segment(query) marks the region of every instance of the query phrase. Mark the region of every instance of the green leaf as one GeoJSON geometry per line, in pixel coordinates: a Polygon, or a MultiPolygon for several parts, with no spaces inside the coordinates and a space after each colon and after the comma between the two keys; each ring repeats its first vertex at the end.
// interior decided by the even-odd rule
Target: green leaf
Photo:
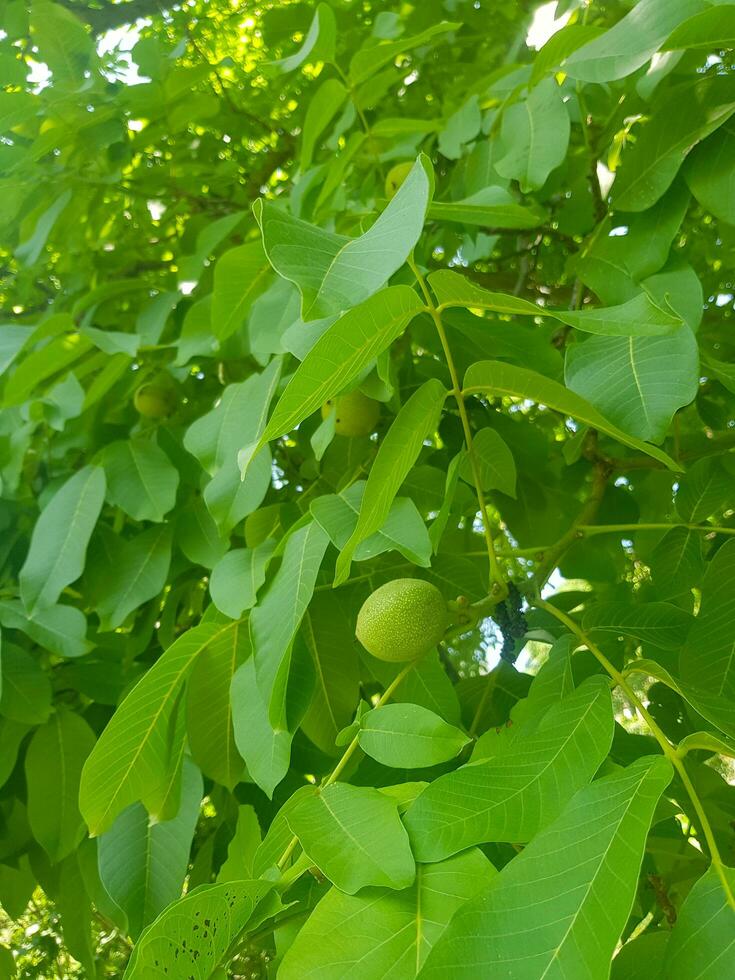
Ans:
{"type": "Polygon", "coordinates": [[[4,786],[14,769],[18,756],[20,745],[22,741],[31,729],[29,725],[0,716],[0,787],[4,786]]]}
{"type": "Polygon", "coordinates": [[[162,521],[165,515],[174,506],[179,479],[178,472],[155,442],[148,440],[137,439],[114,442],[107,446],[102,455],[102,461],[107,481],[107,501],[119,507],[135,520],[162,521]]]}
{"type": "Polygon", "coordinates": [[[395,496],[417,459],[426,438],[435,432],[447,393],[440,381],[432,379],[418,388],[403,406],[380,445],[366,482],[356,526],[342,549],[336,565],[335,585],[339,585],[349,577],[350,565],[357,546],[385,524],[395,496]]]}
{"type": "Polygon", "coordinates": [[[611,980],[665,980],[662,973],[663,959],[670,934],[668,929],[651,929],[636,938],[629,939],[618,952],[612,962],[611,980]]]}
{"type": "Polygon", "coordinates": [[[526,733],[522,725],[505,743],[503,751],[487,760],[472,763],[439,778],[428,786],[407,813],[405,821],[415,855],[419,861],[437,861],[474,844],[489,841],[525,842],[555,819],[572,796],[592,778],[609,751],[613,733],[613,718],[609,684],[599,677],[587,681],[575,692],[549,709],[539,724],[526,733]]]}
{"type": "Polygon", "coordinates": [[[52,692],[49,678],[34,656],[18,647],[3,641],[1,657],[2,677],[0,700],[0,714],[10,721],[33,725],[45,723],[51,712],[51,702],[52,692]]]}
{"type": "Polygon", "coordinates": [[[302,172],[307,170],[311,165],[317,141],[326,128],[336,115],[348,96],[347,90],[338,79],[327,79],[316,91],[309,102],[307,109],[302,131],[300,166],[302,172]]]}
{"type": "Polygon", "coordinates": [[[462,24],[449,22],[443,22],[433,25],[420,33],[407,38],[375,44],[365,47],[357,52],[350,61],[349,76],[353,85],[357,85],[367,80],[380,68],[387,64],[392,63],[397,56],[426,43],[436,36],[458,29],[462,24]]]}
{"type": "Polygon", "coordinates": [[[506,229],[528,229],[537,227],[545,222],[546,213],[539,206],[528,206],[519,204],[510,192],[499,186],[489,186],[481,189],[463,199],[449,202],[441,201],[434,201],[429,204],[426,217],[431,221],[458,223],[470,226],[488,226],[506,229]]]}
{"type": "Polygon", "coordinates": [[[735,92],[727,80],[714,78],[699,80],[683,88],[678,88],[671,92],[637,134],[636,141],[625,150],[620,167],[617,172],[611,195],[615,208],[624,211],[642,211],[654,204],[670,186],[686,156],[697,142],[703,139],[725,122],[735,111],[735,92]]]}
{"type": "Polygon", "coordinates": [[[197,659],[189,676],[186,701],[188,742],[192,757],[205,775],[231,790],[241,778],[244,766],[235,744],[233,729],[230,690],[233,674],[251,652],[247,634],[247,624],[240,623],[202,651],[197,659]]]}
{"type": "Polygon", "coordinates": [[[253,375],[243,382],[228,385],[212,410],[201,416],[188,428],[184,437],[184,447],[196,457],[207,472],[213,475],[233,461],[242,445],[257,439],[265,423],[270,403],[277,386],[280,375],[280,359],[275,359],[262,373],[253,375]]]}
{"type": "Polygon", "coordinates": [[[110,827],[119,813],[132,802],[142,801],[154,817],[165,800],[170,778],[170,761],[177,747],[169,743],[174,726],[174,716],[184,683],[198,656],[211,644],[218,642],[239,626],[236,622],[223,625],[205,623],[187,631],[166,650],[140,680],[118,708],[97,742],[84,767],[80,791],[80,808],[92,834],[98,835],[110,827]]]}
{"type": "Polygon", "coordinates": [[[257,600],[257,592],[265,581],[266,569],[274,551],[275,543],[274,539],[268,539],[255,548],[235,549],[229,552],[214,566],[210,579],[209,587],[213,602],[221,612],[233,619],[241,617],[245,611],[252,608],[257,600]]]}
{"type": "Polygon", "coordinates": [[[665,977],[674,980],[720,980],[726,975],[735,944],[735,870],[722,866],[722,878],[712,866],[694,885],[679,912],[667,946],[663,968],[665,977]]]}
{"type": "Polygon", "coordinates": [[[491,881],[489,887],[460,910],[427,959],[421,978],[472,978],[495,975],[502,971],[518,980],[608,976],[613,951],[632,909],[646,838],[657,802],[672,776],[671,764],[662,758],[644,758],[622,771],[596,781],[580,790],[553,824],[543,831],[491,881]]]}
{"type": "MultiPolygon", "coordinates": [[[[516,467],[511,451],[500,435],[493,429],[486,427],[479,430],[473,438],[473,452],[478,470],[482,487],[486,490],[496,490],[515,498],[516,494],[516,467]]],[[[474,477],[469,456],[465,456],[460,463],[459,470],[460,475],[469,485],[474,485],[474,477]]]]}
{"type": "Polygon", "coordinates": [[[197,497],[186,507],[180,510],[177,516],[175,532],[175,540],[179,548],[190,561],[212,570],[224,557],[228,548],[228,541],[220,532],[203,500],[197,497]]]}
{"type": "Polygon", "coordinates": [[[687,48],[706,48],[712,50],[735,47],[735,5],[723,4],[702,10],[681,23],[674,29],[661,46],[663,51],[687,48]]]}
{"type": "Polygon", "coordinates": [[[365,753],[384,765],[399,768],[418,768],[431,766],[453,759],[470,741],[467,735],[432,712],[416,704],[388,704],[368,712],[361,717],[358,735],[359,744],[365,753]]]}
{"type": "Polygon", "coordinates": [[[524,100],[508,107],[503,114],[501,138],[505,153],[495,164],[496,170],[505,178],[517,180],[523,193],[542,187],[551,172],[562,163],[566,155],[570,131],[569,115],[561,96],[559,85],[553,78],[547,78],[531,89],[524,100]]]}
{"type": "Polygon", "coordinates": [[[254,660],[250,657],[233,675],[231,686],[232,717],[235,743],[247,766],[248,775],[271,799],[274,790],[288,772],[293,733],[281,728],[273,730],[269,721],[268,709],[257,683],[254,660]]]}
{"type": "Polygon", "coordinates": [[[681,526],[667,532],[654,549],[648,561],[657,595],[664,599],[671,599],[691,593],[692,588],[701,584],[705,566],[702,548],[702,534],[681,526]]]}
{"type": "Polygon", "coordinates": [[[230,945],[245,928],[260,904],[267,899],[273,888],[272,883],[260,881],[240,881],[200,886],[179,901],[171,905],[142,933],[128,964],[122,980],[146,980],[161,973],[161,964],[176,965],[176,977],[189,977],[193,980],[210,980],[225,955],[230,945]],[[213,925],[205,926],[207,921],[213,925]]]}
{"type": "Polygon", "coordinates": [[[589,82],[605,82],[625,77],[644,65],[661,46],[668,36],[678,25],[703,9],[702,0],[641,0],[631,11],[609,30],[576,50],[563,62],[564,71],[573,78],[589,82]]]}
{"type": "Polygon", "coordinates": [[[702,750],[711,754],[716,753],[731,758],[735,758],[735,745],[710,732],[696,732],[684,737],[677,746],[677,754],[683,757],[691,751],[702,750]]]}
{"type": "Polygon", "coordinates": [[[171,559],[172,531],[171,526],[161,525],[149,529],[122,543],[119,553],[115,556],[114,567],[110,568],[105,593],[97,608],[100,619],[100,627],[103,631],[116,629],[126,620],[128,616],[145,602],[158,596],[166,583],[171,559]]]}
{"type": "Polygon", "coordinates": [[[293,532],[287,540],[281,565],[264,595],[250,615],[250,629],[257,682],[268,709],[269,720],[277,728],[285,727],[286,689],[290,667],[292,644],[312,596],[318,572],[329,542],[328,536],[316,522],[311,521],[303,527],[293,532]]]}
{"type": "Polygon", "coordinates": [[[314,695],[301,724],[302,731],[326,754],[335,754],[335,737],[350,722],[359,699],[359,668],[355,633],[354,610],[341,594],[329,591],[315,594],[308,608],[301,626],[301,634],[311,655],[316,675],[314,695]]]}
{"type": "Polygon", "coordinates": [[[203,789],[201,774],[191,762],[185,759],[180,804],[176,816],[169,820],[151,823],[147,811],[140,803],[134,803],[119,814],[112,827],[101,836],[98,843],[98,858],[100,879],[109,896],[126,917],[128,934],[135,938],[172,902],[180,898],[188,863],[191,844],[199,812],[203,789]]]}
{"type": "Polygon", "coordinates": [[[221,342],[235,333],[242,327],[255,299],[262,293],[271,275],[271,268],[259,239],[226,251],[215,264],[211,311],[211,333],[221,342]]]}
{"type": "Polygon", "coordinates": [[[564,634],[555,641],[549,650],[546,661],[542,664],[530,686],[527,697],[517,702],[512,711],[512,719],[514,723],[522,723],[531,718],[542,717],[551,707],[570,695],[574,689],[574,677],[572,669],[572,655],[578,643],[577,638],[568,634],[564,634]]]}
{"type": "Polygon", "coordinates": [[[655,678],[682,696],[696,711],[731,738],[735,739],[735,711],[732,700],[698,686],[696,680],[684,681],[674,677],[665,667],[650,659],[633,660],[626,665],[626,673],[641,673],[655,678]]]}
{"type": "Polygon", "coordinates": [[[14,600],[0,600],[0,623],[7,628],[20,630],[45,649],[59,657],[74,658],[83,656],[92,649],[92,644],[86,639],[87,621],[80,609],[66,605],[57,605],[35,610],[32,616],[27,615],[22,602],[14,600]]]}
{"type": "Polygon", "coordinates": [[[70,11],[60,5],[42,0],[33,0],[30,23],[35,43],[38,47],[39,56],[55,75],[55,81],[69,81],[82,84],[84,73],[94,53],[94,46],[92,37],[81,20],[70,11]]]}
{"type": "Polygon", "coordinates": [[[28,793],[28,819],[35,838],[43,847],[54,864],[74,851],[84,835],[84,823],[78,807],[79,786],[83,764],[95,744],[95,735],[80,715],[66,710],[57,710],[47,722],[36,730],[29,744],[25,760],[25,770],[28,793]]]}
{"type": "Polygon", "coordinates": [[[343,312],[362,303],[383,287],[389,279],[404,263],[417,241],[422,229],[430,194],[430,183],[425,158],[419,158],[396,194],[369,230],[356,239],[326,231],[292,216],[273,203],[262,199],[254,202],[254,212],[262,231],[265,251],[272,265],[282,277],[296,283],[302,294],[302,318],[307,321],[343,312]]]}
{"type": "MultiPolygon", "coordinates": [[[[394,499],[380,530],[373,533],[355,548],[354,560],[363,561],[392,550],[397,550],[415,564],[425,567],[430,565],[431,543],[425,525],[415,504],[410,498],[400,497],[394,499]]],[[[311,513],[328,534],[333,544],[340,549],[344,548],[356,528],[365,488],[364,481],[357,481],[340,494],[324,495],[311,504],[311,513]]]]}
{"type": "Polygon", "coordinates": [[[334,783],[303,798],[288,815],[288,823],[308,857],[341,891],[352,894],[369,885],[401,889],[413,884],[415,876],[415,866],[406,832],[401,822],[396,803],[373,788],[334,783]]]}
{"type": "Polygon", "coordinates": [[[718,460],[702,459],[691,466],[681,480],[675,498],[676,509],[681,518],[688,523],[700,523],[724,509],[731,503],[732,487],[732,477],[718,460]]]}
{"type": "Polygon", "coordinates": [[[235,833],[228,846],[227,858],[218,871],[217,882],[235,881],[253,877],[253,861],[255,854],[261,843],[261,832],[257,815],[253,807],[249,805],[239,806],[235,833]]]}
{"type": "Polygon", "coordinates": [[[333,888],[321,899],[285,956],[279,970],[280,980],[342,980],[346,976],[359,980],[372,980],[377,977],[393,980],[413,980],[419,973],[427,956],[459,908],[482,888],[494,873],[493,867],[479,850],[473,849],[439,863],[417,867],[415,883],[409,888],[398,892],[371,887],[352,897],[333,888]]]}
{"type": "Polygon", "coordinates": [[[39,215],[32,235],[15,248],[15,254],[18,261],[27,266],[31,266],[37,262],[56,222],[71,200],[71,190],[66,190],[52,201],[51,205],[39,215]]]}
{"type": "Polygon", "coordinates": [[[619,306],[581,311],[559,311],[541,307],[515,296],[492,292],[479,287],[466,278],[447,270],[430,273],[428,278],[441,309],[459,306],[469,308],[485,309],[504,314],[516,315],[547,316],[584,332],[614,337],[621,336],[655,336],[661,334],[669,334],[681,326],[681,318],[660,308],[644,292],[619,306]]]}
{"type": "Polygon", "coordinates": [[[28,611],[54,605],[65,587],[75,581],[83,572],[88,542],[103,504],[105,493],[105,474],[101,468],[89,465],[79,470],[64,483],[44,509],[34,526],[29,551],[19,575],[22,599],[28,611]]]}
{"type": "Polygon", "coordinates": [[[272,67],[279,69],[283,73],[291,72],[308,61],[315,63],[320,60],[328,62],[333,60],[336,41],[336,23],[333,11],[327,3],[319,3],[300,49],[294,54],[288,57],[271,63],[272,67]]]}
{"type": "Polygon", "coordinates": [[[498,396],[506,395],[533,400],[600,430],[618,441],[650,456],[674,471],[681,469],[666,453],[619,429],[602,415],[586,400],[564,386],[533,371],[496,361],[482,361],[472,365],[465,374],[464,394],[486,393],[498,396]]]}
{"type": "Polygon", "coordinates": [[[633,436],[657,442],[662,441],[676,411],[694,399],[698,385],[698,354],[696,340],[689,327],[685,326],[671,337],[592,338],[569,349],[566,356],[565,377],[568,387],[591,403],[614,423],[633,436]]]}
{"type": "Polygon", "coordinates": [[[258,449],[268,441],[291,430],[352,382],[370,362],[396,339],[422,307],[418,294],[408,286],[393,286],[381,291],[337,320],[315,343],[293,375],[280,399],[259,441],[250,447],[245,439],[239,445],[247,447],[241,455],[240,469],[244,472],[258,449]]]}
{"type": "Polygon", "coordinates": [[[659,602],[651,602],[633,605],[629,602],[597,602],[586,608],[583,619],[583,628],[587,631],[596,631],[610,633],[615,635],[624,634],[632,636],[646,644],[664,650],[678,649],[685,640],[694,620],[692,616],[685,611],[669,603],[659,602]]]}
{"type": "MultiPolygon", "coordinates": [[[[720,129],[697,146],[688,157],[684,173],[688,185],[700,205],[721,220],[735,225],[735,124],[728,120],[720,129]]],[[[713,13],[732,8],[727,7],[713,8],[713,13]]]]}
{"type": "Polygon", "coordinates": [[[703,580],[701,605],[680,655],[679,667],[682,684],[687,688],[731,702],[735,697],[735,664],[733,656],[732,618],[735,605],[735,541],[731,540],[720,549],[709,563],[703,580]]]}

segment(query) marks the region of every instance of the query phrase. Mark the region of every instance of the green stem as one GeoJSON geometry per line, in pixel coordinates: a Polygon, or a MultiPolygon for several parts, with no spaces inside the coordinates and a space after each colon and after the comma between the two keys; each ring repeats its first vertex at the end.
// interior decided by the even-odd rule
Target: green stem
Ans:
{"type": "MultiPolygon", "coordinates": [[[[334,783],[344,770],[349,761],[359,747],[358,735],[356,735],[348,746],[332,772],[322,785],[322,789],[334,783]]],[[[373,707],[378,708],[387,702],[401,683],[419,661],[415,660],[406,664],[391,682],[373,707]]],[[[298,844],[298,838],[295,834],[277,862],[277,867],[282,870],[298,844]]]]}
{"type": "Polygon", "coordinates": [[[699,825],[709,850],[712,864],[720,880],[729,905],[735,911],[735,898],[710,823],[700,799],[686,769],[685,763],[665,734],[650,714],[636,693],[628,684],[623,674],[612,664],[601,650],[587,634],[572,618],[549,602],[538,597],[533,600],[537,607],[544,610],[566,626],[593,655],[624,693],[644,721],[678,774],[697,815],[699,825]]]}
{"type": "Polygon", "coordinates": [[[628,531],[664,530],[668,531],[674,528],[681,527],[705,533],[716,533],[728,535],[735,535],[735,528],[710,525],[704,525],[681,522],[673,523],[649,523],[627,524],[593,525],[579,525],[578,530],[582,536],[586,537],[609,533],[616,533],[628,531]]]}
{"type": "Polygon", "coordinates": [[[455,363],[449,347],[440,312],[433,299],[424,278],[411,255],[408,261],[426,301],[426,311],[431,317],[435,325],[445,357],[462,425],[466,447],[481,515],[489,562],[491,590],[497,598],[503,598],[507,593],[507,586],[496,555],[487,505],[480,477],[479,469],[473,446],[473,437],[462,390],[455,363]]]}

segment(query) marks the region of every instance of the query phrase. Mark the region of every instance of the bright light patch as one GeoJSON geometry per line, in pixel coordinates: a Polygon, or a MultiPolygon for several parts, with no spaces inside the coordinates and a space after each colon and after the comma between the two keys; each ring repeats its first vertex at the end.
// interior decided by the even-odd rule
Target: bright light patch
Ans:
{"type": "Polygon", "coordinates": [[[539,50],[551,37],[565,26],[572,12],[565,13],[559,18],[555,17],[557,1],[553,0],[538,7],[534,13],[533,19],[526,38],[527,47],[539,50]]]}
{"type": "Polygon", "coordinates": [[[197,285],[197,281],[183,281],[178,284],[178,289],[183,295],[187,296],[191,294],[197,285]]]}

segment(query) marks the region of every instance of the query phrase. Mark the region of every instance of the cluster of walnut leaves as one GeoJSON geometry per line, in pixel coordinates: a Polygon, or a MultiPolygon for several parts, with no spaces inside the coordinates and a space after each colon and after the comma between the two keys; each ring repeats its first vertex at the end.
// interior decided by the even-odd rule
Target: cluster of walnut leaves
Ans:
{"type": "MultiPolygon", "coordinates": [[[[40,888],[58,909],[69,976],[103,976],[105,944],[131,949],[124,977],[445,978],[720,980],[735,976],[735,570],[733,266],[735,254],[735,6],[706,0],[557,3],[558,29],[538,51],[527,44],[536,4],[483,0],[230,4],[212,0],[178,8],[11,0],[0,7],[0,136],[3,323],[0,327],[0,906],[15,920],[40,888]],[[415,662],[378,661],[355,640],[356,615],[371,591],[397,578],[426,579],[445,596],[451,624],[439,646],[415,662]],[[358,390],[369,423],[346,432],[339,399],[358,390]],[[120,50],[107,41],[129,8],[141,21],[120,50]]],[[[0,944],[0,970],[13,975],[12,953],[0,944]]]]}

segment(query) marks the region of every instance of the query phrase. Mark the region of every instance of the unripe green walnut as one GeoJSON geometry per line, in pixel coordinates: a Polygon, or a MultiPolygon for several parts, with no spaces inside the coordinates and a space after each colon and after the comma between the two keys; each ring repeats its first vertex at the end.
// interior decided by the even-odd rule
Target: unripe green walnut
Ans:
{"type": "Polygon", "coordinates": [[[159,382],[145,383],[137,388],[134,394],[134,407],[140,415],[149,419],[159,419],[170,415],[177,406],[178,398],[175,388],[171,385],[159,382]]]}
{"type": "Polygon", "coordinates": [[[398,190],[405,180],[414,165],[412,161],[405,161],[392,167],[388,173],[385,182],[385,195],[389,200],[393,198],[398,190]]]}
{"type": "Polygon", "coordinates": [[[380,413],[380,403],[357,390],[328,401],[321,407],[322,416],[325,420],[332,410],[336,407],[335,430],[336,434],[351,437],[368,435],[373,432],[380,413]]]}
{"type": "Polygon", "coordinates": [[[447,605],[440,591],[430,583],[419,579],[401,578],[389,582],[375,590],[364,602],[357,616],[356,636],[369,653],[381,660],[395,662],[416,660],[437,645],[445,633],[449,619],[447,605]]]}

